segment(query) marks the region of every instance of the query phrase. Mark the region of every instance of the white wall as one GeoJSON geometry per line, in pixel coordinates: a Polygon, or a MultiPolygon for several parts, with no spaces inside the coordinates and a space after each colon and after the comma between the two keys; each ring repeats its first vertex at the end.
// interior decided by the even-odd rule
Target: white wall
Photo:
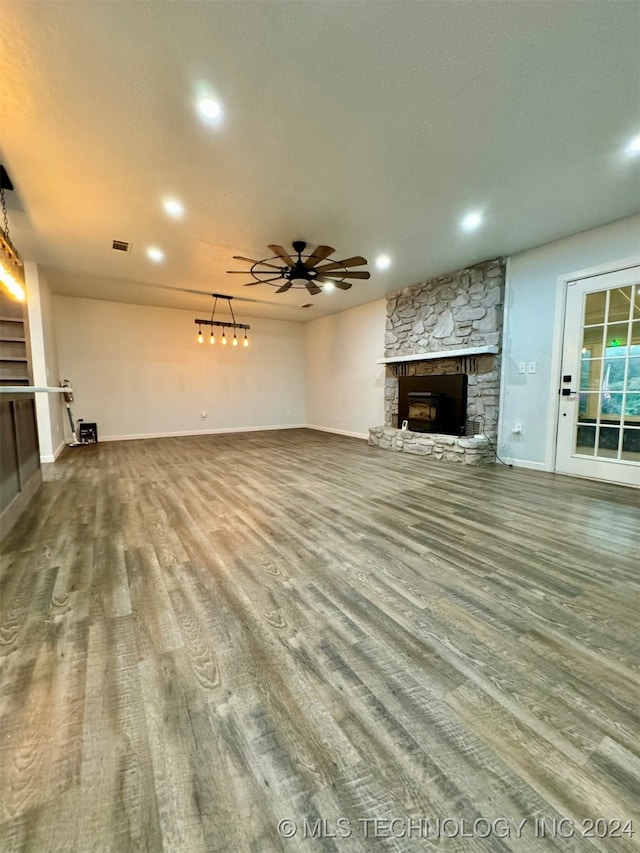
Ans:
{"type": "MultiPolygon", "coordinates": [[[[59,387],[60,381],[53,303],[53,299],[48,283],[36,264],[27,261],[25,265],[25,278],[27,289],[28,324],[34,384],[38,386],[59,387]]],[[[40,392],[35,394],[35,401],[41,462],[53,462],[64,446],[64,427],[62,395],[40,392]]]]}
{"type": "Polygon", "coordinates": [[[553,466],[553,451],[555,439],[555,424],[550,416],[559,384],[559,366],[554,361],[554,352],[560,347],[562,330],[556,319],[557,310],[558,278],[567,274],[640,255],[640,217],[634,217],[575,235],[514,256],[510,259],[505,298],[505,319],[503,349],[503,383],[501,393],[501,420],[499,436],[500,455],[516,462],[550,470],[553,466]],[[518,374],[518,363],[536,361],[536,374],[518,374]],[[515,423],[523,423],[523,435],[513,436],[511,430],[515,423]]]}
{"type": "Polygon", "coordinates": [[[385,370],[384,365],[375,364],[377,359],[384,357],[384,339],[387,302],[383,299],[306,324],[305,348],[306,358],[306,421],[308,426],[368,438],[368,427],[382,425],[384,420],[384,392],[385,370]]]}
{"type": "Polygon", "coordinates": [[[54,297],[60,371],[63,377],[70,379],[74,390],[73,417],[98,424],[99,439],[158,436],[185,433],[304,425],[304,328],[302,324],[249,318],[243,315],[238,321],[251,324],[250,347],[210,345],[206,334],[204,344],[197,344],[194,312],[58,296],[54,297]]]}

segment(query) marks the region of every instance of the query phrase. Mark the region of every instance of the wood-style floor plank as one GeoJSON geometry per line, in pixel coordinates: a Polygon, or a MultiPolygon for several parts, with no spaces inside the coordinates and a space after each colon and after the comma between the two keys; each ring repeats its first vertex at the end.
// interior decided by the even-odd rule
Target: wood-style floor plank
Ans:
{"type": "Polygon", "coordinates": [[[491,851],[629,851],[640,848],[640,646],[638,641],[640,512],[637,490],[496,465],[470,468],[379,451],[361,441],[304,430],[98,444],[68,451],[45,471],[45,484],[3,544],[0,600],[0,851],[114,851],[333,851],[404,850],[491,851]],[[581,837],[587,818],[635,822],[635,836],[581,837]],[[509,832],[459,834],[479,819],[508,821],[509,832]],[[553,837],[553,820],[573,820],[573,837],[553,837]],[[284,818],[297,821],[296,836],[286,839],[277,829],[284,818]],[[447,837],[437,838],[436,822],[450,818],[447,837]]]}

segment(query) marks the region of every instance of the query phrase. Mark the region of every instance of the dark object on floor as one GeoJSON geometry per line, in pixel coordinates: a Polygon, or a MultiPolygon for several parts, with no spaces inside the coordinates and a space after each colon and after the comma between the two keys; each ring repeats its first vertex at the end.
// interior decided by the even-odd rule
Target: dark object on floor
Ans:
{"type": "Polygon", "coordinates": [[[98,442],[97,427],[96,423],[83,422],[79,421],[78,428],[78,436],[80,444],[89,444],[98,442]]]}

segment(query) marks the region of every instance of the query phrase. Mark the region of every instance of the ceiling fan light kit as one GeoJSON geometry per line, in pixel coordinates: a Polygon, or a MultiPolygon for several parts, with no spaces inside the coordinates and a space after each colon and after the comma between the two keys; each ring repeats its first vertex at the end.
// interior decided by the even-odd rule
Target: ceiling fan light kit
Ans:
{"type": "Polygon", "coordinates": [[[306,253],[307,245],[304,241],[293,241],[292,246],[296,259],[280,245],[273,244],[268,247],[274,254],[262,261],[235,255],[234,259],[252,264],[249,270],[229,270],[228,274],[238,274],[249,275],[254,279],[243,286],[254,286],[258,284],[268,284],[277,288],[276,293],[284,293],[291,289],[306,289],[313,297],[326,289],[338,288],[345,291],[351,288],[352,282],[347,279],[364,280],[371,278],[368,271],[352,271],[351,267],[363,266],[368,263],[366,259],[360,256],[324,263],[335,251],[334,247],[319,245],[312,253],[306,253]]]}

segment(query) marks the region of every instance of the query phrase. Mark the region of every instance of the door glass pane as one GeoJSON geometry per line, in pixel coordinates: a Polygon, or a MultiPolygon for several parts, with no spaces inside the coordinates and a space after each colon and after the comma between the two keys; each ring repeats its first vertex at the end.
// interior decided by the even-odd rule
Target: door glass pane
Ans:
{"type": "MultiPolygon", "coordinates": [[[[627,385],[628,392],[640,392],[640,357],[631,357],[628,362],[627,385]]],[[[635,348],[631,347],[632,353],[635,348]]]]}
{"type": "Polygon", "coordinates": [[[609,350],[607,350],[607,355],[604,361],[602,381],[601,386],[603,394],[610,392],[622,392],[624,388],[626,369],[626,362],[624,358],[609,358],[609,350]]]}
{"type": "Polygon", "coordinates": [[[632,286],[617,288],[610,290],[610,298],[608,316],[608,322],[625,321],[629,319],[632,304],[631,300],[632,294],[632,286]]]}
{"type": "Polygon", "coordinates": [[[605,320],[606,298],[606,290],[593,293],[586,294],[585,315],[585,325],[603,324],[605,320]]]}
{"type": "Polygon", "coordinates": [[[601,396],[600,417],[602,423],[611,424],[619,424],[622,411],[622,405],[623,395],[620,393],[605,393],[603,392],[601,396]]]}
{"type": "Polygon", "coordinates": [[[618,444],[620,436],[620,429],[616,427],[603,426],[600,428],[597,455],[601,457],[612,458],[617,458],[618,452],[618,444]]]}
{"type": "Polygon", "coordinates": [[[632,350],[631,355],[640,355],[640,321],[632,322],[632,334],[630,342],[632,346],[632,350]],[[633,346],[638,347],[638,351],[634,353],[633,346]]]}
{"type": "Polygon", "coordinates": [[[584,359],[581,363],[580,382],[579,391],[600,391],[600,380],[602,368],[602,359],[584,359]]]}
{"type": "Polygon", "coordinates": [[[582,347],[582,355],[588,357],[601,357],[602,353],[602,347],[604,332],[604,325],[599,326],[585,327],[584,331],[582,347]]]}
{"type": "Polygon", "coordinates": [[[601,383],[601,389],[604,396],[612,392],[617,392],[621,393],[624,389],[626,366],[625,358],[610,358],[607,356],[604,361],[601,383]]]}
{"type": "Polygon", "coordinates": [[[635,287],[634,305],[633,310],[633,315],[634,319],[640,319],[640,285],[636,284],[635,287]]]}
{"type": "Polygon", "coordinates": [[[588,393],[580,393],[579,398],[579,418],[580,422],[595,422],[598,416],[599,396],[598,392],[592,393],[586,392],[588,393]]]}
{"type": "Polygon", "coordinates": [[[596,426],[578,425],[577,429],[576,444],[576,454],[583,455],[593,456],[594,453],[596,426]]]}
{"type": "Polygon", "coordinates": [[[623,441],[621,459],[628,461],[640,462],[640,429],[626,428],[623,431],[623,441]]]}
{"type": "Polygon", "coordinates": [[[635,423],[640,427],[640,393],[628,393],[625,398],[624,415],[625,423],[631,425],[635,423]]]}
{"type": "Polygon", "coordinates": [[[628,323],[615,323],[607,325],[605,339],[607,355],[613,357],[624,358],[626,354],[626,347],[628,340],[629,327],[628,323]]]}

